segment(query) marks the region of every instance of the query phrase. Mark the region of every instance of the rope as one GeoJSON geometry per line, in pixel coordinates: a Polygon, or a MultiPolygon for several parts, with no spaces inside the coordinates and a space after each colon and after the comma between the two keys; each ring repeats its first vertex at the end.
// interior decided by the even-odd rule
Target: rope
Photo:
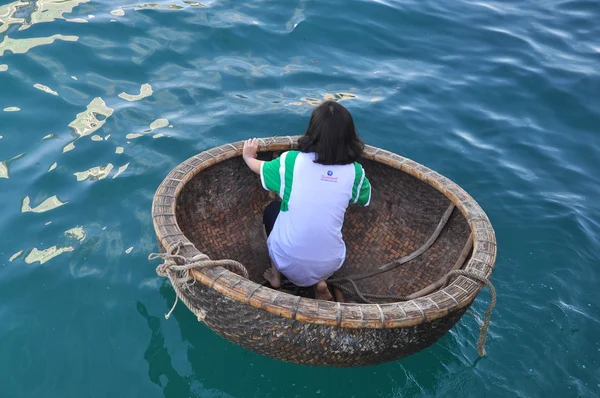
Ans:
{"type": "Polygon", "coordinates": [[[428,240],[419,248],[415,251],[409,255],[399,259],[391,262],[379,267],[379,269],[385,272],[390,269],[396,268],[397,266],[410,261],[416,258],[421,255],[431,247],[435,242],[439,236],[446,225],[455,207],[456,206],[451,202],[447,209],[443,215],[435,230],[428,240]]]}
{"type": "Polygon", "coordinates": [[[165,313],[165,319],[167,319],[168,320],[171,316],[176,307],[176,306],[178,302],[178,296],[176,293],[176,298],[174,303],[170,310],[166,315],[165,313]]]}
{"type": "MultiPolygon", "coordinates": [[[[451,270],[460,269],[462,268],[473,246],[473,236],[474,235],[470,234],[468,239],[459,256],[451,270]]],[[[445,279],[442,277],[435,282],[416,292],[413,293],[408,297],[412,299],[422,297],[434,291],[439,289],[444,283],[445,279]]]]}
{"type": "Polygon", "coordinates": [[[451,270],[445,277],[445,285],[452,276],[464,276],[475,280],[486,285],[489,288],[491,297],[490,302],[484,314],[484,318],[483,323],[471,310],[470,312],[474,315],[480,326],[480,335],[477,346],[479,356],[486,356],[485,344],[487,339],[487,334],[490,324],[491,314],[496,304],[496,292],[492,283],[484,276],[480,273],[466,270],[451,270]]]}
{"type": "MultiPolygon", "coordinates": [[[[361,280],[387,272],[399,266],[412,260],[421,255],[435,243],[448,221],[455,207],[454,203],[450,203],[432,235],[430,237],[422,246],[412,253],[399,259],[386,264],[373,271],[363,274],[359,274],[336,278],[327,280],[327,282],[333,286],[338,288],[343,291],[349,293],[346,287],[341,286],[344,283],[351,283],[356,294],[367,303],[373,303],[365,298],[373,295],[362,295],[354,281],[361,280]]],[[[402,301],[402,296],[385,296],[390,299],[402,301]]],[[[371,297],[375,299],[380,297],[371,297]]]]}
{"type": "Polygon", "coordinates": [[[343,292],[351,295],[356,294],[363,302],[371,304],[375,304],[377,303],[369,299],[387,300],[394,301],[407,301],[411,300],[408,296],[396,295],[382,295],[366,293],[361,293],[353,279],[349,279],[348,282],[354,287],[352,288],[339,284],[333,285],[339,289],[343,292]]]}
{"type": "MultiPolygon", "coordinates": [[[[148,260],[162,259],[163,263],[157,266],[156,271],[157,275],[163,277],[168,277],[173,281],[188,287],[194,284],[196,279],[189,273],[193,269],[198,270],[214,268],[220,266],[230,270],[246,278],[249,276],[247,269],[240,263],[234,260],[224,259],[226,260],[212,260],[206,255],[201,253],[189,258],[179,254],[182,247],[191,246],[194,244],[178,241],[170,244],[165,253],[153,253],[148,256],[148,260]],[[178,273],[183,273],[183,277],[176,277],[178,273]]],[[[175,302],[171,309],[165,316],[168,320],[177,305],[179,295],[177,293],[175,302]]]]}
{"type": "MultiPolygon", "coordinates": [[[[484,284],[489,288],[491,297],[490,302],[485,312],[483,321],[471,310],[467,311],[476,319],[480,327],[480,335],[478,341],[477,348],[479,356],[486,356],[485,344],[487,339],[487,332],[490,326],[491,314],[496,304],[497,298],[495,289],[492,283],[484,276],[477,272],[457,269],[459,270],[452,270],[443,277],[443,286],[447,285],[449,279],[454,276],[464,276],[484,284]]],[[[344,292],[349,294],[356,293],[364,302],[374,304],[376,303],[368,299],[376,299],[402,301],[407,301],[411,300],[410,296],[394,295],[381,295],[361,293],[353,280],[348,280],[354,286],[354,291],[346,286],[335,286],[344,292]]]]}

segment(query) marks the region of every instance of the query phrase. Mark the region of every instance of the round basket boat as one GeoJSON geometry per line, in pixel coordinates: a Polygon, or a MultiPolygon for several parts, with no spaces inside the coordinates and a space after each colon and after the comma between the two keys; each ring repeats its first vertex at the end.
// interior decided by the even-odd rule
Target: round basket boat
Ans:
{"type": "MultiPolygon", "coordinates": [[[[183,264],[189,259],[234,260],[246,266],[248,277],[241,276],[231,267],[216,266],[189,270],[194,283],[187,283],[176,266],[167,273],[179,299],[207,326],[221,336],[252,351],[281,360],[303,364],[349,367],[381,363],[412,354],[433,344],[451,328],[467,310],[483,286],[481,280],[490,277],[496,257],[495,235],[487,216],[471,196],[447,178],[413,161],[367,145],[361,163],[374,188],[370,207],[349,206],[342,231],[347,247],[347,258],[343,267],[334,277],[345,292],[341,301],[321,301],[270,288],[264,284],[262,274],[270,263],[262,226],[262,212],[271,199],[261,186],[260,179],[247,168],[241,157],[243,142],[220,146],[192,157],[171,171],[159,187],[153,200],[152,217],[161,250],[178,245],[178,255],[173,257],[178,264],[183,264]],[[445,278],[454,268],[482,276],[478,280],[462,275],[445,278]],[[344,276],[374,274],[345,284],[344,276]],[[365,304],[360,297],[370,297],[365,304]]],[[[297,137],[262,138],[259,158],[266,160],[296,146],[297,137]]]]}

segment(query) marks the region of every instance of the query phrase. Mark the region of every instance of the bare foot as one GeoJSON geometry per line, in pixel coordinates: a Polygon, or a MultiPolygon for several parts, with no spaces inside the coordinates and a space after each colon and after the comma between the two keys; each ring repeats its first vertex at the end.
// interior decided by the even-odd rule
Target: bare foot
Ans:
{"type": "Polygon", "coordinates": [[[281,284],[281,278],[279,272],[276,273],[272,271],[272,268],[270,268],[265,271],[263,275],[265,279],[269,282],[272,287],[276,289],[280,288],[281,284]]]}
{"type": "Polygon", "coordinates": [[[335,301],[343,303],[345,300],[343,292],[338,288],[336,287],[333,288],[333,292],[335,299],[335,301]]]}
{"type": "Polygon", "coordinates": [[[320,281],[315,287],[315,299],[328,301],[332,299],[332,296],[329,290],[325,281],[320,281]]]}

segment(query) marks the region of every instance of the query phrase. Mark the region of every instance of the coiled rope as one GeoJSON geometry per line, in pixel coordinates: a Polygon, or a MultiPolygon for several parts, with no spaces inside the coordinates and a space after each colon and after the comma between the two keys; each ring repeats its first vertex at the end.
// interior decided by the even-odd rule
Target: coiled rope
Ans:
{"type": "MultiPolygon", "coordinates": [[[[189,242],[184,242],[178,241],[170,244],[164,253],[153,253],[148,256],[148,260],[162,259],[163,263],[157,266],[156,271],[157,275],[163,277],[169,277],[171,280],[188,288],[195,283],[195,278],[188,272],[193,269],[197,270],[214,268],[221,266],[246,278],[250,275],[244,265],[234,260],[227,259],[221,260],[212,260],[206,255],[202,253],[196,255],[189,258],[179,254],[182,247],[194,245],[189,242]],[[176,277],[177,273],[182,273],[184,276],[176,277]]],[[[176,300],[170,311],[164,316],[168,320],[177,305],[179,295],[176,295],[176,300]]]]}

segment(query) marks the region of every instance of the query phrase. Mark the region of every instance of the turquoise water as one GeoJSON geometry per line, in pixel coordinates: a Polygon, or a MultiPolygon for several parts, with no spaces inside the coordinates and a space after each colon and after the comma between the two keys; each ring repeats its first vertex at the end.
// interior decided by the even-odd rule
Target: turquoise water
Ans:
{"type": "MultiPolygon", "coordinates": [[[[346,1],[256,1],[162,2],[149,6],[135,1],[21,1],[0,6],[0,264],[0,397],[227,397],[600,396],[600,273],[598,258],[600,248],[600,9],[595,1],[346,1]],[[488,357],[478,359],[475,347],[478,329],[472,317],[466,316],[437,345],[408,358],[381,366],[353,369],[312,368],[277,362],[233,346],[203,326],[180,304],[169,321],[163,317],[175,300],[173,290],[159,278],[146,255],[157,250],[150,214],[153,192],[169,170],[187,157],[213,146],[254,136],[302,134],[312,106],[325,98],[337,98],[352,111],[364,141],[419,161],[454,180],[472,194],[488,214],[497,232],[499,254],[492,280],[499,294],[487,345],[488,357]]],[[[490,294],[482,292],[473,308],[481,314],[490,294]]]]}

